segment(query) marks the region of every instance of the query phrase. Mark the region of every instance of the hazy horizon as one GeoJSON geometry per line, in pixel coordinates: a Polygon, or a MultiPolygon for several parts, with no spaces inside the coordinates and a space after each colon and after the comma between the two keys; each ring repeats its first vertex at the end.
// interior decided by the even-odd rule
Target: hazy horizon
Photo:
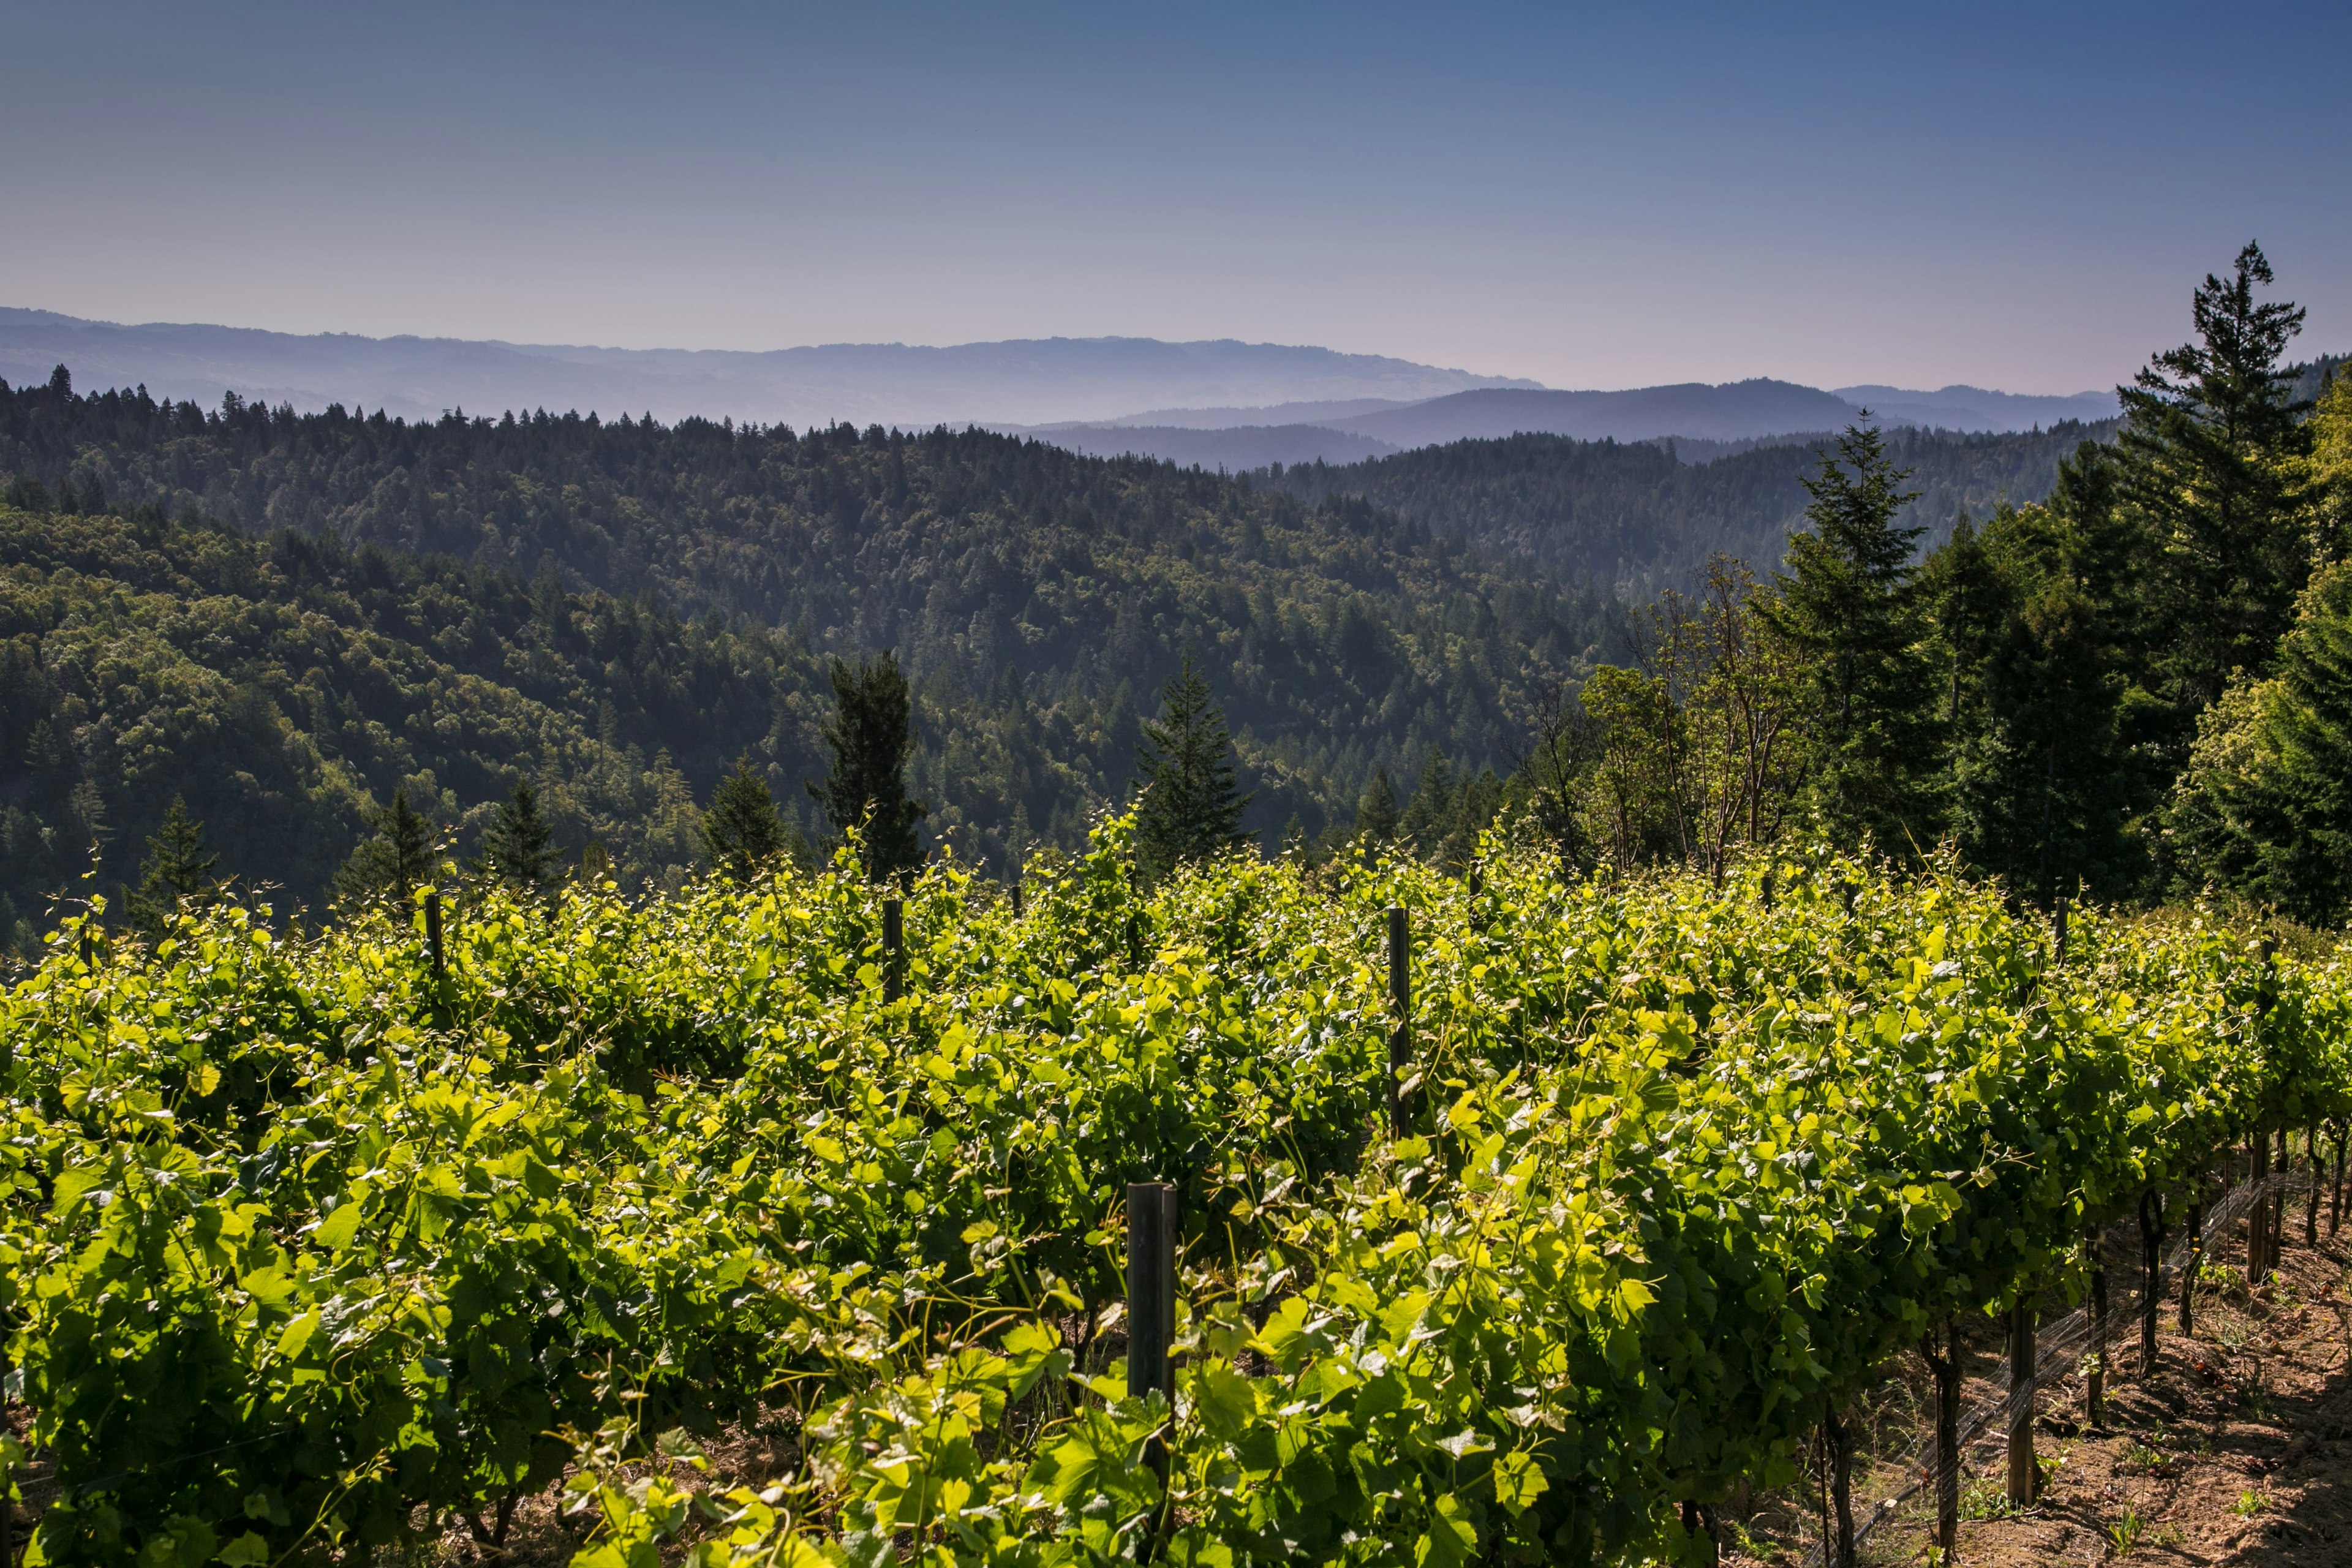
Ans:
{"type": "Polygon", "coordinates": [[[426,5],[387,12],[100,5],[14,9],[0,72],[0,188],[15,241],[0,258],[0,300],[97,320],[671,350],[1102,337],[1311,344],[1581,390],[1780,377],[1809,385],[2109,387],[2187,334],[2190,289],[2258,238],[2319,348],[2352,342],[2352,209],[2338,199],[2352,155],[2352,105],[2333,78],[2352,40],[2352,14],[2323,5],[1972,7],[1960,14],[1837,5],[1789,16],[1722,5],[1661,15],[1494,5],[1440,14],[1408,7],[1209,7],[1160,15],[1057,6],[654,10],[426,5]]]}
{"type": "MultiPolygon", "coordinates": [[[[0,327],[17,315],[48,318],[61,324],[123,328],[208,328],[324,340],[353,339],[374,342],[409,342],[634,354],[718,354],[775,355],[808,351],[873,349],[940,352],[1064,342],[1084,344],[1135,343],[1180,348],[1227,345],[1328,353],[1381,359],[1403,359],[1377,350],[1338,350],[1328,344],[1247,339],[1231,334],[1180,341],[1122,333],[1085,335],[1060,333],[1027,338],[921,342],[900,339],[845,340],[823,342],[744,344],[728,348],[689,347],[669,343],[638,345],[596,342],[538,342],[511,338],[466,338],[421,332],[372,333],[329,330],[300,334],[256,321],[146,320],[83,316],[0,300],[0,327]]],[[[1942,380],[1912,387],[1893,387],[1884,383],[1857,383],[1821,388],[1841,394],[1889,390],[1920,393],[1968,390],[2025,397],[2060,397],[2107,391],[2104,385],[2029,388],[1957,380],[1942,380]]],[[[1507,372],[1479,373],[1457,365],[1430,364],[1423,367],[1496,383],[1517,381],[1547,390],[1610,392],[1636,391],[1681,384],[1728,385],[1744,381],[1792,379],[1768,372],[1708,383],[1683,381],[1629,383],[1619,385],[1559,386],[1507,372]]],[[[1212,409],[1180,408],[1132,410],[1115,416],[1128,419],[1176,412],[1271,413],[1288,405],[1271,404],[1212,409]]],[[[2314,348],[2304,359],[2336,351],[2314,348]]]]}

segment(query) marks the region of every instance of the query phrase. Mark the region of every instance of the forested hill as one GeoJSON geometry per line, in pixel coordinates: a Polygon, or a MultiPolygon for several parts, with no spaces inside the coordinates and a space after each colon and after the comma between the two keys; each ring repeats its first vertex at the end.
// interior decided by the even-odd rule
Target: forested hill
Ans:
{"type": "Polygon", "coordinates": [[[806,809],[801,782],[824,771],[814,731],[825,656],[898,647],[915,679],[919,749],[912,784],[933,809],[926,827],[994,868],[1031,840],[1076,841],[1088,810],[1126,788],[1139,725],[1188,647],[1199,657],[1237,734],[1255,829],[1271,839],[1295,814],[1309,834],[1352,813],[1375,766],[1411,775],[1433,745],[1472,765],[1508,763],[1522,682],[1588,666],[1609,634],[1613,600],[1547,585],[1359,500],[1312,505],[1160,463],[1092,459],[999,436],[769,429],[567,418],[399,420],[157,404],[137,394],[76,395],[66,383],[0,393],[0,477],[18,503],[0,528],[0,633],[11,660],[0,707],[0,798],[8,816],[10,897],[63,887],[102,828],[107,878],[126,879],[174,789],[210,824],[229,871],[314,897],[358,832],[357,805],[428,773],[446,817],[477,812],[526,773],[572,792],[565,848],[594,831],[641,869],[677,864],[683,837],[625,820],[678,790],[704,801],[726,762],[748,745],[782,800],[806,809]],[[16,846],[43,844],[37,877],[16,846]],[[236,532],[159,521],[210,518],[236,532]]]}
{"type": "MultiPolygon", "coordinates": [[[[1821,441],[1759,447],[1697,465],[1685,464],[1664,445],[1588,442],[1554,435],[1523,434],[1501,439],[1460,441],[1343,466],[1317,464],[1265,470],[1257,481],[1313,505],[1339,495],[1361,498],[1499,554],[1522,557],[1557,574],[1596,577],[1641,594],[1684,581],[1717,550],[1741,558],[1763,572],[1776,567],[1809,500],[1801,481],[1819,468],[1821,441]]],[[[1920,492],[1905,519],[1928,525],[1923,549],[1941,541],[1961,511],[1983,519],[2003,500],[2022,505],[2049,494],[2060,460],[2085,439],[2110,439],[2116,426],[2105,421],[2025,434],[1979,435],[1892,430],[1885,437],[1897,463],[1912,472],[1907,487],[1920,492]]]]}

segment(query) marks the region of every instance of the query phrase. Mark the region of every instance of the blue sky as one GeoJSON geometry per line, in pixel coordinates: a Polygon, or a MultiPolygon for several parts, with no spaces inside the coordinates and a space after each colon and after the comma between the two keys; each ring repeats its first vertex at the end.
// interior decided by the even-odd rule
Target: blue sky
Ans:
{"type": "Polygon", "coordinates": [[[1308,342],[1588,387],[1774,375],[1825,385],[1870,381],[2059,392],[2110,384],[2186,333],[2189,289],[2256,237],[2311,318],[2302,350],[2352,348],[2352,7],[2338,5],[1765,7],[887,5],[28,5],[0,0],[0,301],[110,319],[692,348],[1110,334],[1308,342]]]}

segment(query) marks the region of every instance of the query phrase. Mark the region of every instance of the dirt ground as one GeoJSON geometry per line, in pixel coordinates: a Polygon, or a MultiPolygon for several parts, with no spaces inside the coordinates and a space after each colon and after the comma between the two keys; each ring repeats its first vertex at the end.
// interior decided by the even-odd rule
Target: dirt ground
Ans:
{"type": "MultiPolygon", "coordinates": [[[[1972,1448],[1963,1483],[1958,1558],[1970,1568],[2037,1568],[2046,1564],[2225,1564],[2265,1568],[2352,1566],[2352,1229],[2317,1245],[2304,1246],[2302,1215],[2291,1209],[2277,1283],[2249,1293],[2243,1282],[2243,1228],[2209,1261],[2196,1303],[2193,1338],[2177,1334],[2177,1290],[2161,1306],[2158,1366],[2141,1376],[2137,1319],[2119,1322],[2104,1423],[2085,1427],[2085,1385],[2080,1374],[2044,1387],[2037,1405],[2036,1446],[2046,1484],[2035,1505],[2011,1511],[2004,1498],[2005,1458],[1998,1440],[1972,1448]]],[[[1762,1499],[1747,1521],[1726,1520],[1726,1564],[1793,1564],[1811,1555],[1820,1538],[1810,1488],[1801,1498],[1762,1499]]],[[[1922,1492],[1865,1539],[1862,1561],[1883,1566],[1932,1563],[1933,1494],[1922,1492]]],[[[1882,1452],[1899,1453],[1925,1416],[1924,1384],[1913,1369],[1900,1369],[1874,1410],[1882,1452]]],[[[1981,1395],[2001,1352],[1990,1323],[1970,1345],[1970,1401],[1981,1395]]],[[[1885,1495],[1897,1483],[1891,1465],[1856,1482],[1860,1496],[1885,1495]]]]}

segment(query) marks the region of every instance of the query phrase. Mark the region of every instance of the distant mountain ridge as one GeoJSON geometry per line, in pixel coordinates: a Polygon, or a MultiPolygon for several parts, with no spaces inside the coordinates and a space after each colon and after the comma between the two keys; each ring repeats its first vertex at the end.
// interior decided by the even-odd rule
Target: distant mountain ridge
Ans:
{"type": "Polygon", "coordinates": [[[0,377],[16,384],[43,382],[60,362],[83,389],[144,385],[156,396],[214,407],[231,390],[247,402],[317,412],[335,404],[430,420],[456,408],[490,416],[533,409],[821,427],[839,422],[913,429],[978,425],[1092,455],[1138,454],[1214,470],[1321,461],[1342,464],[1422,447],[1532,433],[1622,442],[1680,440],[1697,457],[1713,446],[1807,437],[1870,416],[1884,425],[1994,434],[2114,416],[2112,392],[2037,397],[1956,384],[1927,391],[1866,384],[1825,390],[1770,378],[1607,390],[1554,390],[1532,382],[1308,346],[1123,338],[1018,340],[935,347],[890,343],[819,345],[768,351],[626,349],[446,339],[292,334],[201,324],[121,325],[36,310],[0,308],[0,377]]]}
{"type": "Polygon", "coordinates": [[[809,428],[842,421],[912,428],[985,423],[1108,419],[1134,407],[1365,400],[1411,404],[1464,390],[1540,384],[1315,347],[1214,341],[1172,343],[1147,338],[1041,339],[930,347],[898,343],[816,345],[768,351],[646,350],[341,334],[301,335],[201,324],[125,325],[0,307],[0,376],[16,384],[44,381],[63,362],[82,387],[147,386],[155,396],[215,406],[227,390],[249,401],[313,412],[335,404],[430,419],[456,407],[490,415],[510,410],[698,416],[809,428]]]}
{"type": "Polygon", "coordinates": [[[1826,391],[1767,378],[1719,384],[1683,384],[1610,392],[1482,387],[1411,404],[1368,401],[1192,410],[1160,410],[1107,422],[1030,427],[1021,432],[1075,451],[1101,455],[1134,454],[1238,472],[1276,463],[1349,463],[1389,453],[1528,434],[1624,443],[1669,442],[1685,461],[1701,461],[1759,444],[1810,441],[1866,417],[1882,426],[1979,434],[2012,433],[2113,418],[2118,410],[2111,392],[2032,397],[1953,384],[1931,393],[1874,385],[1826,391]]]}

